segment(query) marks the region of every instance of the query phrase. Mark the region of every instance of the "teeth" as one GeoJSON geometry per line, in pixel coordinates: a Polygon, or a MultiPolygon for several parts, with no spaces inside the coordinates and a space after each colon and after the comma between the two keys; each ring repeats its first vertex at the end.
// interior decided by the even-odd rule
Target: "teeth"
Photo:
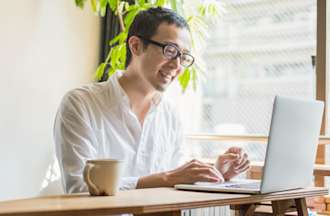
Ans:
{"type": "Polygon", "coordinates": [[[172,79],[171,78],[171,75],[169,75],[164,72],[160,72],[163,77],[168,80],[172,79]]]}

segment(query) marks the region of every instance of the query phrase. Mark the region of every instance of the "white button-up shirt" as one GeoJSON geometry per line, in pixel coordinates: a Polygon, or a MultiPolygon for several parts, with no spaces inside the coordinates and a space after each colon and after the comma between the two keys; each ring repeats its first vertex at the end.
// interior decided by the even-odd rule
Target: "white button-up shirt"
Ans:
{"type": "Polygon", "coordinates": [[[58,111],[54,128],[54,135],[56,147],[56,152],[62,175],[63,186],[66,193],[83,192],[87,191],[87,187],[84,182],[82,175],[86,160],[93,159],[113,158],[123,160],[124,162],[123,174],[120,183],[120,189],[131,189],[135,188],[139,177],[175,168],[184,162],[183,135],[181,123],[176,113],[168,101],[163,98],[156,103],[152,103],[151,107],[145,118],[144,122],[142,127],[137,117],[131,110],[129,100],[118,81],[121,72],[116,72],[107,82],[90,84],[90,85],[70,91],[63,99],[58,111]]]}

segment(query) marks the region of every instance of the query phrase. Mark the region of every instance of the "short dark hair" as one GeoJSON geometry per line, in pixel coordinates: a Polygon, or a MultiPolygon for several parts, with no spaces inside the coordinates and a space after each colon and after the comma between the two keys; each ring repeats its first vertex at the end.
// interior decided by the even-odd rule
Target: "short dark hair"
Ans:
{"type": "MultiPolygon", "coordinates": [[[[170,9],[159,7],[154,7],[144,10],[138,13],[135,18],[128,31],[128,34],[126,46],[126,60],[125,67],[127,68],[131,61],[132,55],[128,43],[128,39],[132,36],[141,36],[148,39],[155,35],[159,25],[165,22],[169,24],[174,24],[180,28],[185,28],[189,31],[189,27],[185,19],[174,11],[170,9]]],[[[144,45],[147,46],[149,42],[143,41],[144,45]]]]}

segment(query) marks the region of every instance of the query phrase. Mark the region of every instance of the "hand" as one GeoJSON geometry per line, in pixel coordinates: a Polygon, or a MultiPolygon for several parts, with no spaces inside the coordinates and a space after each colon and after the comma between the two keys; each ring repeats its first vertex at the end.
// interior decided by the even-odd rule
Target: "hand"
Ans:
{"type": "Polygon", "coordinates": [[[191,161],[185,164],[174,170],[167,173],[168,178],[169,186],[172,186],[176,184],[189,184],[194,183],[199,181],[208,182],[224,182],[224,179],[221,173],[214,166],[194,159],[194,160],[191,161]]]}
{"type": "Polygon", "coordinates": [[[250,162],[248,159],[248,154],[244,153],[242,149],[238,147],[231,147],[223,154],[218,156],[215,166],[220,172],[223,176],[226,181],[230,180],[230,179],[239,174],[245,171],[250,168],[249,167],[250,162]]]}

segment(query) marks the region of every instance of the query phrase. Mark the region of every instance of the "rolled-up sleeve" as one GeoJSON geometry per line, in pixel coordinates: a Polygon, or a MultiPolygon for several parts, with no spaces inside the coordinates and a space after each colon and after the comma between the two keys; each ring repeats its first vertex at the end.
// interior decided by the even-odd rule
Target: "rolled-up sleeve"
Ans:
{"type": "Polygon", "coordinates": [[[137,184],[139,177],[122,177],[120,180],[119,186],[119,190],[125,190],[136,189],[137,184]]]}

